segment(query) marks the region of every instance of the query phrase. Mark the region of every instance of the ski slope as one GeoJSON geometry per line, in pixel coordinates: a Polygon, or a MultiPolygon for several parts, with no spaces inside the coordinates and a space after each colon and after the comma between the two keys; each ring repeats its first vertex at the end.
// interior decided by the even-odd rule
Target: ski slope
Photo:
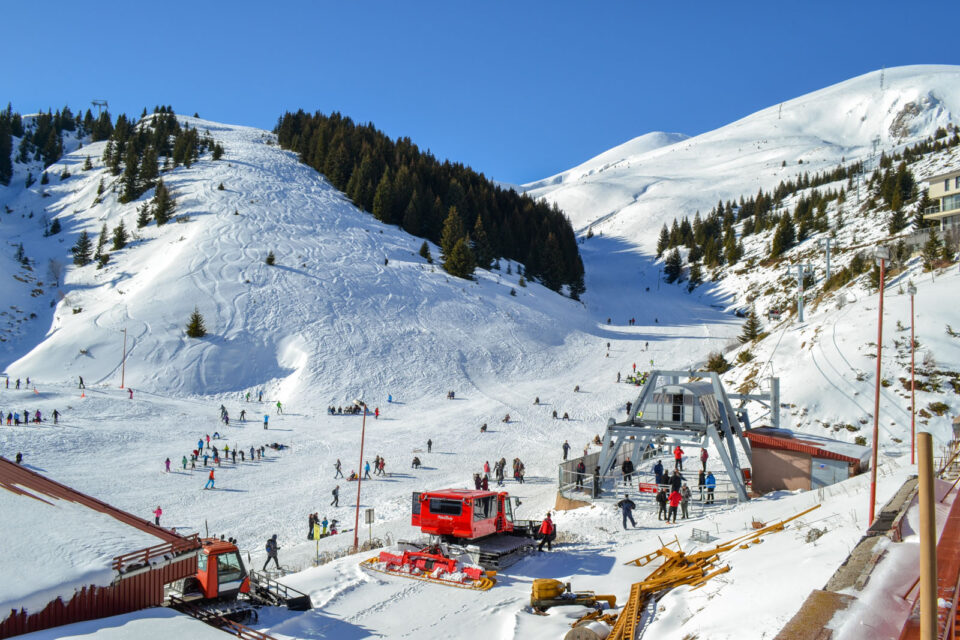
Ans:
{"type": "MultiPolygon", "coordinates": [[[[957,67],[887,69],[888,88],[876,99],[871,74],[784,104],[780,120],[776,106],[697,139],[665,134],[642,138],[530,190],[561,205],[581,230],[593,226],[596,235],[581,244],[588,290],[580,304],[533,284],[518,286],[517,265],[478,274],[476,282],[454,279],[416,255],[421,241],[356,210],[340,193],[260,130],[182,117],[224,144],[226,155],[165,173],[184,221],[145,228],[103,268],[66,266],[55,285],[47,273],[51,259],[68,265],[68,249],[81,231],[135,224],[137,203],[119,205],[101,161],[102,142],[73,149],[50,172],[50,185],[0,187],[8,243],[23,243],[33,269],[23,269],[4,252],[2,293],[17,309],[0,346],[11,388],[0,387],[0,408],[62,413],[61,422],[0,429],[0,454],[25,453],[25,465],[143,517],[162,505],[164,526],[238,538],[247,560],[259,569],[267,537],[278,533],[281,563],[302,571],[286,580],[313,597],[313,612],[264,611],[258,627],[280,638],[562,638],[574,608],[536,617],[526,609],[532,579],[550,576],[623,599],[644,572],[622,565],[676,535],[687,548],[691,525],[710,530],[720,541],[738,536],[754,517],[768,522],[800,512],[820,497],[808,494],[774,494],[734,508],[693,509],[691,522],[667,526],[642,507],[636,530],[622,531],[617,512],[602,506],[555,514],[563,544],[511,567],[493,590],[479,594],[361,572],[356,555],[311,568],[315,553],[336,553],[352,544],[357,485],[333,478],[337,458],[346,473],[360,469],[361,416],[329,416],[325,409],[363,399],[381,415],[366,418],[363,460],[384,455],[390,475],[363,483],[358,506],[375,509],[376,525],[357,534],[395,540],[416,536],[409,524],[410,492],[467,485],[485,462],[520,457],[527,467],[527,483],[506,488],[524,500],[517,517],[539,519],[554,506],[557,466],[565,439],[576,456],[639,389],[615,382],[618,371],[697,367],[710,351],[730,349],[743,321],[727,312],[750,275],[688,293],[660,282],[650,250],[662,221],[775,182],[801,168],[812,172],[866,151],[875,128],[927,94],[937,99],[906,123],[911,140],[954,118],[960,85],[957,67]],[[247,459],[216,468],[216,490],[202,490],[209,469],[181,469],[180,459],[216,430],[225,436],[214,444],[244,449],[247,459]],[[342,534],[315,543],[306,539],[307,515],[340,519],[342,534]],[[194,306],[203,313],[210,335],[188,339],[183,329],[194,306]],[[43,238],[40,216],[59,216],[65,232],[43,238]],[[248,449],[275,442],[288,447],[251,462],[248,449]],[[217,422],[221,403],[232,417],[229,428],[217,422]],[[329,507],[335,485],[340,484],[340,507],[329,507]],[[569,412],[571,421],[552,420],[551,411],[569,412]],[[127,329],[127,361],[122,370],[123,329],[127,329]],[[420,471],[408,468],[414,454],[424,462],[420,471]],[[109,192],[94,204],[101,178],[109,192]],[[80,168],[89,154],[95,169],[80,168]],[[73,176],[60,182],[61,165],[73,176]],[[263,263],[272,249],[277,265],[263,263]]],[[[824,491],[822,509],[731,561],[732,572],[694,593],[680,588],[663,601],[648,638],[771,638],[813,588],[820,588],[865,529],[867,477],[858,477],[824,491]],[[800,540],[806,526],[826,526],[829,532],[813,545],[800,540]]],[[[876,294],[853,287],[842,307],[833,300],[810,310],[806,324],[779,324],[755,350],[761,376],[780,375],[785,426],[848,440],[870,432],[860,421],[872,413],[873,363],[866,345],[876,340],[876,294]]],[[[960,341],[945,334],[945,323],[960,327],[955,301],[960,278],[955,269],[930,278],[916,262],[888,288],[884,376],[896,381],[907,365],[891,342],[896,320],[907,322],[909,299],[897,290],[909,278],[917,284],[917,336],[946,368],[960,363],[960,341]]],[[[897,382],[881,394],[881,501],[910,473],[907,405],[897,382]]],[[[921,425],[945,442],[955,402],[949,413],[921,425]]],[[[735,387],[750,373],[742,367],[724,378],[735,387]]],[[[918,407],[944,396],[918,394],[918,407]]],[[[758,271],[770,286],[783,275],[758,271]]]]}

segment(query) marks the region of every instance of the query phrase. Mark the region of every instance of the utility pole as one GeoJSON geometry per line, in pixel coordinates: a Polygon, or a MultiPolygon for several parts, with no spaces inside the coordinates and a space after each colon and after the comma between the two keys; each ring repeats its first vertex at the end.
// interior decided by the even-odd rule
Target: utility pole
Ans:
{"type": "Polygon", "coordinates": [[[124,327],[123,332],[124,336],[123,347],[122,366],[121,371],[121,383],[120,388],[123,389],[125,385],[125,363],[126,355],[127,333],[127,329],[128,328],[124,327]]]}
{"type": "Polygon", "coordinates": [[[812,273],[812,266],[809,264],[802,264],[798,265],[792,265],[788,268],[788,272],[791,271],[796,270],[796,275],[798,282],[798,300],[797,304],[798,310],[798,322],[803,323],[804,321],[804,277],[812,273]]]}
{"type": "Polygon", "coordinates": [[[915,349],[914,326],[914,297],[917,291],[914,284],[910,282],[907,287],[907,291],[910,297],[911,307],[911,466],[915,461],[915,444],[916,440],[915,419],[916,412],[915,407],[915,349]]]}
{"type": "Polygon", "coordinates": [[[830,255],[832,238],[827,237],[818,241],[818,248],[824,248],[825,244],[826,258],[826,279],[828,282],[831,276],[830,261],[830,255]]]}
{"type": "Polygon", "coordinates": [[[885,263],[890,257],[889,247],[877,246],[875,250],[875,257],[880,270],[877,351],[875,385],[875,393],[873,435],[871,467],[870,501],[869,508],[868,526],[872,525],[875,519],[876,486],[878,451],[879,427],[879,404],[881,381],[882,332],[883,318],[883,309],[885,277],[885,263]]]}
{"type": "Polygon", "coordinates": [[[933,463],[933,452],[932,437],[929,432],[922,432],[918,434],[919,454],[919,467],[918,471],[919,497],[920,577],[920,638],[933,640],[938,637],[937,576],[937,543],[935,497],[933,463]]]}
{"type": "Polygon", "coordinates": [[[94,99],[96,100],[92,100],[92,105],[97,109],[98,113],[98,120],[101,114],[101,109],[104,109],[108,108],[108,104],[106,100],[100,100],[94,99]]]}
{"type": "Polygon", "coordinates": [[[367,407],[365,403],[359,400],[355,400],[354,404],[362,410],[363,414],[361,438],[360,457],[360,463],[357,476],[358,487],[355,516],[354,539],[354,543],[353,547],[355,552],[359,550],[358,536],[359,514],[360,504],[361,486],[363,475],[363,464],[364,460],[363,456],[365,436],[365,420],[367,413],[367,407]]]}

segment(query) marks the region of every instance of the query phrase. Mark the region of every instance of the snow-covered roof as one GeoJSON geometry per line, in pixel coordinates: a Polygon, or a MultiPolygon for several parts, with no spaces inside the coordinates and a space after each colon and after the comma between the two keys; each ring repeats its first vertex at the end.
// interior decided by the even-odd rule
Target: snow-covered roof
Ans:
{"type": "Polygon", "coordinates": [[[771,427],[759,427],[745,432],[746,436],[754,447],[786,449],[808,453],[815,457],[829,458],[854,463],[865,463],[870,456],[871,451],[869,447],[849,443],[811,434],[803,433],[799,434],[787,429],[778,429],[771,427]]]}
{"type": "Polygon", "coordinates": [[[0,541],[0,563],[6,576],[18,578],[0,580],[0,612],[24,608],[29,612],[39,611],[58,596],[68,601],[76,589],[86,585],[106,586],[112,582],[115,572],[111,567],[113,558],[121,554],[156,545],[178,536],[46,478],[6,459],[0,458],[0,501],[0,541]]]}

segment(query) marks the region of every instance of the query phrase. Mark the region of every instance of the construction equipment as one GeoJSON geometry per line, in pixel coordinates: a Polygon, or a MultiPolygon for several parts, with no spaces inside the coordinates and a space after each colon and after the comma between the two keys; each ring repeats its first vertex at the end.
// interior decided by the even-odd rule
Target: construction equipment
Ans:
{"type": "Polygon", "coordinates": [[[554,579],[534,579],[532,586],[530,603],[535,612],[541,613],[554,606],[565,606],[578,605],[592,607],[598,606],[598,602],[606,602],[608,608],[614,608],[616,604],[616,596],[610,595],[597,595],[592,591],[581,591],[573,592],[569,582],[565,583],[554,579]]]}
{"type": "Polygon", "coordinates": [[[518,520],[513,517],[513,508],[520,505],[519,499],[511,497],[505,492],[453,489],[413,493],[411,524],[434,538],[428,545],[406,542],[399,543],[398,550],[387,550],[360,563],[364,569],[464,588],[486,590],[494,585],[496,572],[514,563],[531,550],[540,525],[540,521],[518,520]]]}
{"type": "Polygon", "coordinates": [[[171,605],[182,610],[189,608],[189,613],[198,617],[195,612],[201,609],[210,619],[219,618],[239,622],[256,620],[256,606],[286,606],[289,610],[302,611],[312,607],[309,596],[269,578],[265,573],[247,571],[235,543],[214,538],[201,539],[201,547],[197,552],[197,574],[166,585],[166,596],[171,605]]]}
{"type": "Polygon", "coordinates": [[[574,622],[574,630],[567,635],[567,640],[593,640],[603,638],[610,640],[633,640],[653,615],[647,607],[673,588],[684,585],[697,589],[713,578],[731,570],[729,565],[717,566],[722,554],[748,548],[761,542],[764,535],[784,530],[786,524],[820,507],[816,505],[791,517],[761,528],[697,553],[687,554],[683,552],[678,539],[662,545],[660,549],[625,563],[643,567],[663,558],[663,563],[655,569],[643,580],[632,585],[630,594],[624,607],[613,622],[611,618],[606,619],[607,625],[596,625],[596,616],[586,615],[574,622]],[[586,621],[590,621],[590,628],[576,626],[586,621]],[[609,627],[609,634],[604,630],[609,627]]]}

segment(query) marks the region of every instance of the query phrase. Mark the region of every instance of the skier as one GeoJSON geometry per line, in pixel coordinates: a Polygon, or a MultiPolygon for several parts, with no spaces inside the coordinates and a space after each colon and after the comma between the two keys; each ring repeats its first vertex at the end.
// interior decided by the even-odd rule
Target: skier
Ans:
{"type": "Polygon", "coordinates": [[[325,536],[328,535],[328,529],[329,523],[326,517],[325,515],[321,523],[322,529],[321,536],[325,536]]]}
{"type": "Polygon", "coordinates": [[[271,558],[275,563],[275,565],[279,571],[280,567],[277,555],[279,548],[277,541],[277,534],[275,534],[267,541],[266,545],[267,559],[264,564],[263,571],[266,571],[267,566],[271,558]]]}
{"type": "Polygon", "coordinates": [[[23,455],[21,452],[17,452],[15,459],[16,464],[21,464],[23,459],[23,455]]]}
{"type": "Polygon", "coordinates": [[[632,511],[636,508],[636,504],[629,498],[629,495],[625,495],[625,498],[616,503],[616,506],[622,510],[623,528],[627,530],[627,521],[629,520],[633,527],[637,527],[636,523],[632,515],[632,511]]]}
{"type": "Polygon", "coordinates": [[[132,400],[133,398],[133,389],[128,387],[128,399],[132,400]]]}
{"type": "Polygon", "coordinates": [[[171,462],[168,456],[165,461],[165,472],[169,473],[170,472],[170,468],[171,462]]]}
{"type": "Polygon", "coordinates": [[[342,478],[344,477],[342,473],[341,466],[341,461],[337,458],[335,465],[335,470],[336,472],[334,478],[335,479],[338,477],[342,478]]]}
{"type": "MultiPolygon", "coordinates": [[[[85,389],[85,385],[82,376],[78,376],[79,380],[79,383],[78,388],[81,389],[85,389]]],[[[19,378],[17,381],[17,388],[19,388],[19,378]]]]}
{"type": "Polygon", "coordinates": [[[632,407],[632,403],[631,401],[627,401],[626,404],[626,412],[629,416],[632,407]]]}
{"type": "Polygon", "coordinates": [[[333,500],[330,506],[339,507],[339,485],[336,485],[332,492],[333,500]]]}
{"type": "Polygon", "coordinates": [[[616,382],[619,383],[620,383],[621,379],[621,375],[619,371],[617,373],[617,377],[616,382]]]}
{"type": "Polygon", "coordinates": [[[538,551],[541,552],[545,543],[547,545],[548,551],[552,550],[551,543],[555,535],[555,528],[552,521],[550,512],[548,512],[546,517],[542,522],[539,532],[541,540],[538,546],[538,551]]]}
{"type": "Polygon", "coordinates": [[[240,412],[240,420],[241,422],[245,422],[245,409],[242,409],[240,412]]]}
{"type": "Polygon", "coordinates": [[[261,389],[258,393],[258,402],[262,402],[263,391],[261,389]]]}
{"type": "Polygon", "coordinates": [[[372,479],[370,475],[370,464],[368,460],[365,464],[364,473],[364,478],[367,479],[372,479]]]}
{"type": "Polygon", "coordinates": [[[245,401],[248,402],[250,401],[250,392],[246,392],[245,397],[245,401]]]}
{"type": "Polygon", "coordinates": [[[159,526],[160,520],[160,518],[162,514],[162,510],[160,506],[158,506],[153,512],[155,516],[155,524],[159,526]]]}
{"type": "Polygon", "coordinates": [[[428,439],[427,443],[428,453],[432,452],[432,439],[428,439]]]}
{"type": "Polygon", "coordinates": [[[204,446],[204,442],[202,438],[198,440],[198,449],[200,453],[202,453],[204,446]]]}
{"type": "Polygon", "coordinates": [[[278,414],[282,414],[283,413],[281,400],[280,402],[279,399],[276,404],[277,412],[278,414]]]}
{"type": "Polygon", "coordinates": [[[705,447],[701,449],[700,458],[702,465],[703,471],[706,471],[707,462],[708,458],[708,453],[705,447]]]}
{"type": "Polygon", "coordinates": [[[375,407],[374,416],[375,414],[375,420],[378,419],[379,415],[379,408],[377,407],[375,407]]]}
{"type": "Polygon", "coordinates": [[[392,394],[388,394],[388,404],[392,403],[392,394]]]}
{"type": "Polygon", "coordinates": [[[182,466],[183,470],[186,470],[187,461],[187,457],[184,455],[182,458],[182,466]]]}
{"type": "Polygon", "coordinates": [[[565,440],[564,444],[562,445],[563,455],[563,460],[566,461],[568,457],[568,453],[570,449],[570,446],[568,440],[565,440]]]}
{"type": "MultiPolygon", "coordinates": [[[[205,489],[211,489],[215,488],[215,481],[214,470],[215,469],[211,468],[209,473],[208,480],[204,488],[205,489]]],[[[205,457],[205,467],[206,465],[206,455],[205,457]]]]}
{"type": "Polygon", "coordinates": [[[54,424],[57,425],[58,423],[58,419],[60,415],[59,411],[55,409],[52,414],[54,420],[54,424]]]}
{"type": "Polygon", "coordinates": [[[263,427],[263,429],[267,430],[268,428],[269,415],[268,414],[264,414],[263,427]]]}

